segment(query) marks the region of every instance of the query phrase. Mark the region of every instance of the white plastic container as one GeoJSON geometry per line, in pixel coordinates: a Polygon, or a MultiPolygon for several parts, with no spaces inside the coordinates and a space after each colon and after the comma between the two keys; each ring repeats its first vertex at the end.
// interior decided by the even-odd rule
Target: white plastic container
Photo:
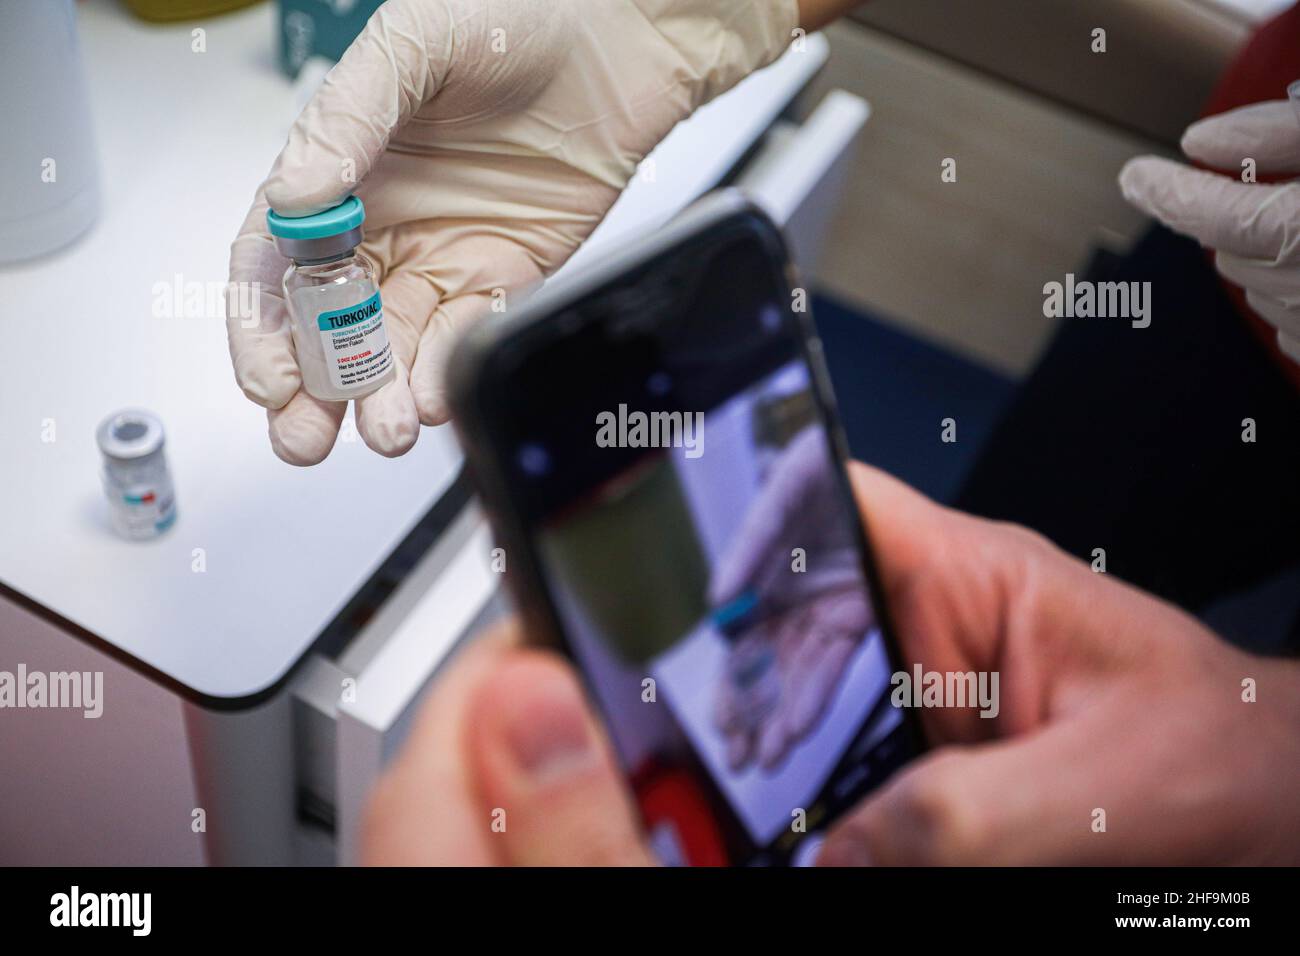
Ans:
{"type": "Polygon", "coordinates": [[[97,218],[100,198],[91,113],[76,31],[76,15],[73,0],[3,0],[0,4],[0,89],[4,105],[5,141],[0,153],[0,181],[5,184],[5,201],[0,207],[0,263],[10,263],[41,256],[68,244],[87,230],[97,218]]]}

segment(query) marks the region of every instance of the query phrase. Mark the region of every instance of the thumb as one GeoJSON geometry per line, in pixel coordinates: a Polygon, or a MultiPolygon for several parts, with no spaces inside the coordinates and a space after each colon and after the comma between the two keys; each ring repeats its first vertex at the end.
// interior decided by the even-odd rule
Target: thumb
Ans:
{"type": "Polygon", "coordinates": [[[553,656],[535,651],[518,651],[480,686],[470,705],[466,748],[475,769],[478,793],[492,812],[493,838],[500,841],[500,857],[514,865],[549,866],[647,865],[653,861],[640,836],[634,811],[606,741],[590,711],[572,671],[553,656]]]}
{"type": "Polygon", "coordinates": [[[452,26],[445,4],[387,0],[371,18],[296,121],[265,185],[270,206],[281,215],[304,216],[336,206],[364,180],[388,145],[390,137],[443,85],[451,58],[452,26]]]}
{"type": "Polygon", "coordinates": [[[1265,173],[1300,173],[1300,116],[1289,101],[1278,100],[1253,104],[1200,120],[1187,129],[1181,141],[1182,150],[1190,158],[1213,168],[1236,173],[1240,171],[1244,159],[1254,159],[1259,171],[1265,173]]]}

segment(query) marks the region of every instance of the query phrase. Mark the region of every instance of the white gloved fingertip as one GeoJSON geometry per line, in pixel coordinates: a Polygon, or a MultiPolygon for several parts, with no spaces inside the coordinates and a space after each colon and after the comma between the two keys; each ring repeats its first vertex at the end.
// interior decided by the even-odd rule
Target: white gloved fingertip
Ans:
{"type": "Polygon", "coordinates": [[[321,463],[331,453],[334,443],[331,439],[328,443],[312,442],[298,442],[291,436],[288,440],[273,428],[268,430],[273,451],[283,462],[296,467],[309,467],[321,463]]]}
{"type": "Polygon", "coordinates": [[[283,409],[268,411],[268,431],[273,450],[280,459],[290,465],[305,467],[318,464],[326,458],[333,449],[346,408],[346,403],[320,401],[300,391],[283,409]]]}
{"type": "Polygon", "coordinates": [[[1221,149],[1221,137],[1217,128],[1222,124],[1217,124],[1214,117],[1195,122],[1188,127],[1180,139],[1180,148],[1185,155],[1196,160],[1205,160],[1209,154],[1215,153],[1221,149]]]}
{"type": "Polygon", "coordinates": [[[419,438],[420,424],[416,407],[408,383],[408,376],[404,365],[399,362],[398,373],[394,379],[372,394],[357,401],[355,408],[357,429],[370,449],[388,458],[400,457],[411,449],[419,438]]]}
{"type": "Polygon", "coordinates": [[[252,374],[236,368],[236,377],[245,396],[255,403],[269,410],[280,410],[290,401],[301,386],[301,377],[295,364],[291,369],[281,369],[268,374],[252,374]]]}
{"type": "Polygon", "coordinates": [[[1300,125],[1296,121],[1296,109],[1286,100],[1269,100],[1240,107],[1194,122],[1184,133],[1180,145],[1187,156],[1209,167],[1235,174],[1247,157],[1255,162],[1260,172],[1287,173],[1300,171],[1300,125]]]}
{"type": "Polygon", "coordinates": [[[349,186],[341,179],[329,179],[312,182],[312,171],[306,171],[290,178],[297,186],[292,188],[286,184],[286,177],[276,174],[266,182],[266,195],[270,208],[280,215],[290,217],[300,217],[318,214],[333,208],[345,199],[355,187],[349,186]]]}
{"type": "Polygon", "coordinates": [[[1121,169],[1118,179],[1121,192],[1125,200],[1150,213],[1148,199],[1151,183],[1162,174],[1168,161],[1152,156],[1140,156],[1128,160],[1121,169]]]}
{"type": "Polygon", "coordinates": [[[415,399],[419,422],[425,426],[439,426],[448,423],[451,417],[449,407],[442,393],[433,394],[425,392],[416,394],[415,399]]]}
{"type": "Polygon", "coordinates": [[[384,457],[395,458],[407,453],[415,444],[419,436],[420,427],[415,415],[392,418],[385,418],[375,422],[366,422],[364,429],[359,426],[363,439],[368,447],[384,457]]]}

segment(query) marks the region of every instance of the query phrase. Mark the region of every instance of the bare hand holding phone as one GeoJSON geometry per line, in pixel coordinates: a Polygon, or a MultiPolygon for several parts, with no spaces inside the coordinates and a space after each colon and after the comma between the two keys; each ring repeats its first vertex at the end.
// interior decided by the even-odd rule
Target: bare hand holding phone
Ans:
{"type": "MultiPolygon", "coordinates": [[[[999,669],[1003,698],[997,719],[983,720],[974,710],[926,709],[922,718],[939,749],[903,769],[831,832],[820,861],[841,864],[1297,863],[1300,859],[1300,741],[1300,664],[1252,657],[1229,647],[1180,610],[1093,571],[1028,531],[943,509],[880,471],[856,465],[851,472],[856,499],[880,549],[880,570],[907,659],[934,670],[999,669]],[[1253,704],[1242,700],[1244,678],[1254,680],[1258,695],[1253,704]],[[1097,808],[1107,811],[1104,833],[1092,827],[1097,808]]],[[[375,864],[643,864],[652,860],[608,745],[568,664],[547,653],[515,646],[500,632],[466,651],[434,689],[409,743],[372,798],[364,856],[375,864]],[[505,810],[505,832],[492,829],[495,809],[505,810]]]]}

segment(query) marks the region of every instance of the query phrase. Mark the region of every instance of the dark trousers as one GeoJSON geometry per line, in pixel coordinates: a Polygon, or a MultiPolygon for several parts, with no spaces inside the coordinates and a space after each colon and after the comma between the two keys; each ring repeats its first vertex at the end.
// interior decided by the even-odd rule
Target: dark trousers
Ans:
{"type": "Polygon", "coordinates": [[[1151,325],[1137,330],[1123,318],[1068,318],[987,442],[954,503],[965,511],[1029,525],[1079,557],[1091,562],[1094,548],[1104,548],[1107,571],[1211,619],[1217,608],[1237,608],[1223,629],[1251,631],[1226,636],[1263,649],[1280,650],[1295,639],[1300,626],[1300,395],[1255,338],[1224,293],[1206,257],[1195,243],[1156,227],[1126,257],[1098,256],[1085,277],[1093,281],[1151,282],[1151,325]],[[1255,420],[1256,441],[1243,442],[1243,419],[1255,420]]]}

